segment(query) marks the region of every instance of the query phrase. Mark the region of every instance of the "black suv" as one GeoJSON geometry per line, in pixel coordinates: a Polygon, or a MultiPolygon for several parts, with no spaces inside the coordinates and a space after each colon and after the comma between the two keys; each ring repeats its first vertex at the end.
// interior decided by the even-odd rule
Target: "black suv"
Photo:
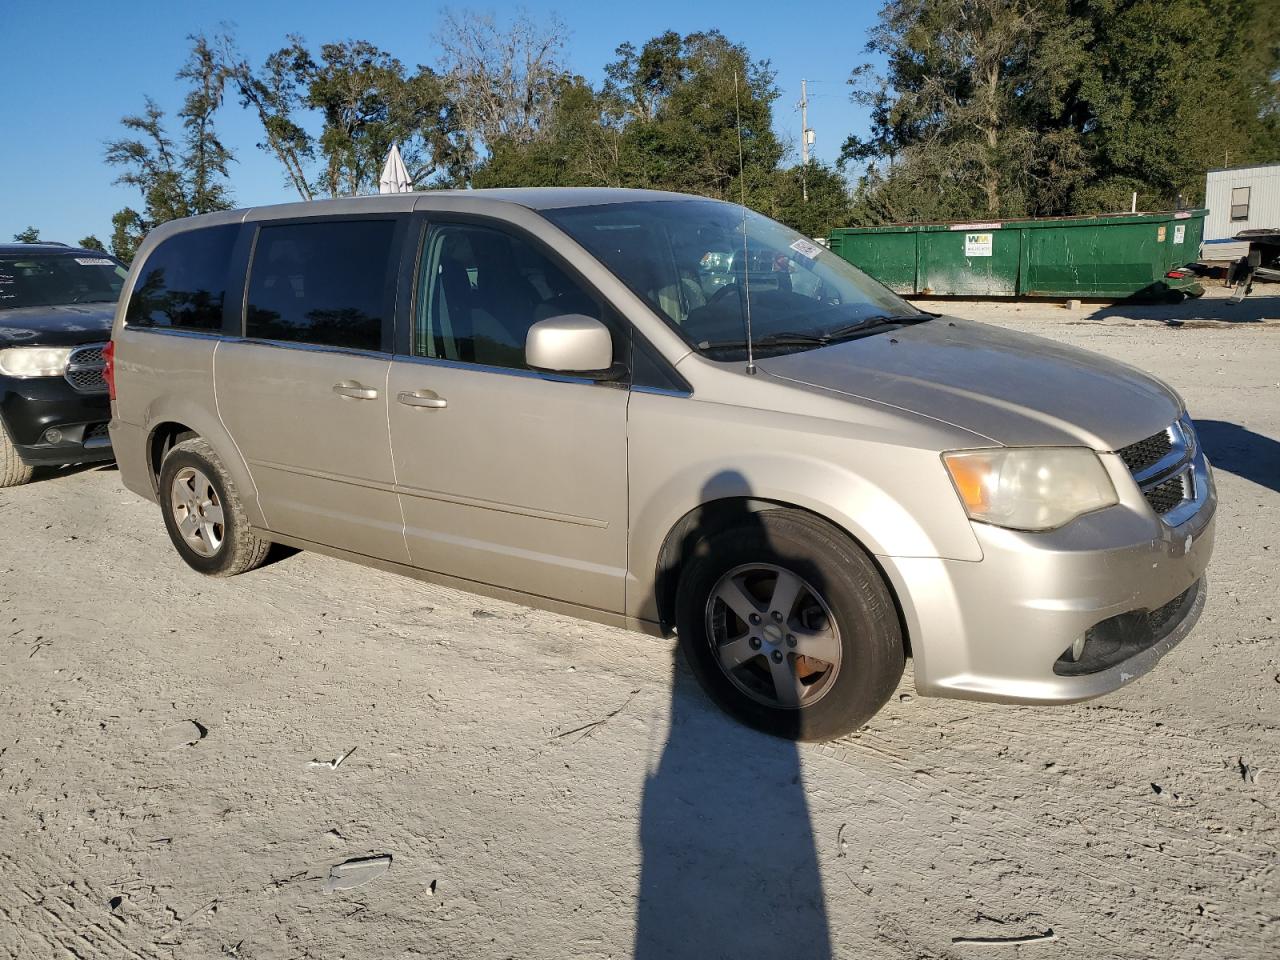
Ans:
{"type": "Polygon", "coordinates": [[[108,426],[110,418],[104,359],[115,307],[128,268],[103,252],[50,243],[0,245],[0,488],[28,482],[34,466],[112,460],[108,426]]]}

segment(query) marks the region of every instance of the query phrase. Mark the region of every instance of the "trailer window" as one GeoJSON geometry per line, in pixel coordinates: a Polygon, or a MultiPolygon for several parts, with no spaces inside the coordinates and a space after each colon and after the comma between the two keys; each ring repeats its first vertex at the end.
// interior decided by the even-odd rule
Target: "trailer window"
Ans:
{"type": "Polygon", "coordinates": [[[1233,188],[1231,196],[1231,212],[1230,217],[1231,221],[1240,221],[1247,220],[1249,216],[1249,211],[1251,187],[1246,186],[1233,188]]]}

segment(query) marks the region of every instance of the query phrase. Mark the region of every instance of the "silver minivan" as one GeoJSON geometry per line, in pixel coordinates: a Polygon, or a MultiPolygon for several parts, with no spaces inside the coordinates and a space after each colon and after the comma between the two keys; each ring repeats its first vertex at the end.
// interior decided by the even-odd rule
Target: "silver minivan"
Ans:
{"type": "Polygon", "coordinates": [[[1106,358],[1019,333],[920,311],[809,239],[736,205],[675,194],[605,189],[523,189],[389,195],[233,211],[168,223],[150,234],[134,262],[115,318],[110,355],[113,442],[125,486],[158,504],[176,550],[193,569],[222,577],[258,567],[273,543],[322,552],[426,580],[608,624],[677,637],[689,665],[713,700],[745,722],[783,737],[825,740],[858,728],[890,697],[910,655],[919,694],[1030,703],[1070,702],[1101,695],[1146,672],[1191,629],[1204,606],[1216,501],[1211,473],[1181,398],[1161,380],[1106,358]]]}

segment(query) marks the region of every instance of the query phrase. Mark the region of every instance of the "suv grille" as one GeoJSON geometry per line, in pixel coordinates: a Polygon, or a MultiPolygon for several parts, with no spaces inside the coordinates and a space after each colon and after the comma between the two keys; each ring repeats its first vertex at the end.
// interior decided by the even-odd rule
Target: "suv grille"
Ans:
{"type": "Polygon", "coordinates": [[[1195,494],[1191,472],[1191,461],[1195,453],[1195,435],[1189,420],[1180,420],[1160,432],[1121,449],[1117,453],[1133,475],[1149,505],[1157,515],[1164,516],[1184,502],[1193,499],[1195,494]]]}
{"type": "Polygon", "coordinates": [[[1170,453],[1173,447],[1169,429],[1165,429],[1154,435],[1123,448],[1117,452],[1125,464],[1132,473],[1138,473],[1153,466],[1170,453]]]}
{"type": "Polygon", "coordinates": [[[65,378],[76,391],[83,393],[104,393],[107,389],[104,376],[105,362],[103,354],[105,344],[91,344],[74,349],[70,356],[65,378]]]}

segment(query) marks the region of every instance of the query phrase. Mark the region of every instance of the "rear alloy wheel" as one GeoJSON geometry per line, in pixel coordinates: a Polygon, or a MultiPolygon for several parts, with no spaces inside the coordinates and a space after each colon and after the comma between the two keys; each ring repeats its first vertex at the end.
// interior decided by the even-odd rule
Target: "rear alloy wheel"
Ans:
{"type": "Polygon", "coordinates": [[[214,576],[233,576],[255,568],[265,560],[271,544],[253,534],[229,475],[212,447],[202,438],[190,438],[179,443],[166,453],[160,472],[159,487],[161,509],[170,538],[183,560],[196,571],[214,576]]]}
{"type": "Polygon", "coordinates": [[[702,539],[682,569],[676,600],[677,633],[684,656],[705,690],[722,708],[746,724],[787,739],[826,740],[854,731],[872,717],[889,698],[904,669],[904,644],[896,609],[883,577],[869,556],[848,536],[815,516],[795,510],[778,509],[752,514],[730,528],[702,539]]]}
{"type": "Polygon", "coordinates": [[[222,546],[226,531],[225,514],[220,497],[205,474],[194,467],[182,467],[174,474],[170,489],[170,505],[178,530],[187,546],[201,557],[213,557],[222,546]]]}

